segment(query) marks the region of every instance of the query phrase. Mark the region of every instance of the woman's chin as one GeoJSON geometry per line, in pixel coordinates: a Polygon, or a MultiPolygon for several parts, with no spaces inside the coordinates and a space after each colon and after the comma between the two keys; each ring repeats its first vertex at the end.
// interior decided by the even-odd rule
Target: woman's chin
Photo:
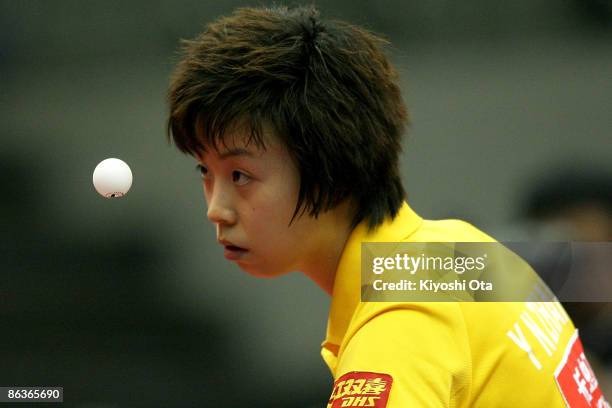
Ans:
{"type": "Polygon", "coordinates": [[[274,278],[286,274],[286,272],[282,271],[275,271],[271,269],[266,269],[252,265],[246,264],[242,264],[238,263],[239,268],[243,271],[252,276],[259,278],[274,278]]]}

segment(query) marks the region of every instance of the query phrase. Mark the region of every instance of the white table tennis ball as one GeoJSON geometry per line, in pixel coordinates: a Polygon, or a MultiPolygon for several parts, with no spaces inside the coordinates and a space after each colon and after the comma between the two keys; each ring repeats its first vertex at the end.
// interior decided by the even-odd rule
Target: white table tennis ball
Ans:
{"type": "Polygon", "coordinates": [[[133,177],[129,166],[121,160],[116,158],[108,158],[99,163],[96,167],[93,173],[93,184],[98,193],[104,197],[109,198],[117,198],[127,194],[132,184],[133,177]]]}

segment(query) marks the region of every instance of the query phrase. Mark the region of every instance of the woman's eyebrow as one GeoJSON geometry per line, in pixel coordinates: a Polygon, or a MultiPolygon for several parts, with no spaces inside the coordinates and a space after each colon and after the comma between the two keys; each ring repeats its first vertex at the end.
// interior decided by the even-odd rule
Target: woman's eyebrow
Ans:
{"type": "Polygon", "coordinates": [[[242,148],[233,148],[235,149],[230,149],[223,152],[219,154],[219,159],[223,160],[228,158],[229,157],[241,156],[254,157],[254,154],[250,151],[246,149],[242,148]]]}

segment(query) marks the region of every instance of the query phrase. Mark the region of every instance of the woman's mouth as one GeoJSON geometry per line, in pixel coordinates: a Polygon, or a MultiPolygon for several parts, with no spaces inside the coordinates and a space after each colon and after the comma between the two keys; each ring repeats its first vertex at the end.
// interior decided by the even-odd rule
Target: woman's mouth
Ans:
{"type": "Polygon", "coordinates": [[[233,245],[224,245],[224,255],[226,259],[231,260],[239,260],[245,256],[249,250],[233,245]]]}

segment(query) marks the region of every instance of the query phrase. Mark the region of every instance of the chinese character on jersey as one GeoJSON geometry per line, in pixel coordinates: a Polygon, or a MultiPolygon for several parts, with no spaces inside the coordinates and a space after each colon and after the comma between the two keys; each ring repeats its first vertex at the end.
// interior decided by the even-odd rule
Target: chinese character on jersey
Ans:
{"type": "Polygon", "coordinates": [[[583,346],[576,330],[568,343],[563,358],[555,372],[555,379],[568,408],[611,408],[603,396],[594,373],[584,354],[583,346]]]}

